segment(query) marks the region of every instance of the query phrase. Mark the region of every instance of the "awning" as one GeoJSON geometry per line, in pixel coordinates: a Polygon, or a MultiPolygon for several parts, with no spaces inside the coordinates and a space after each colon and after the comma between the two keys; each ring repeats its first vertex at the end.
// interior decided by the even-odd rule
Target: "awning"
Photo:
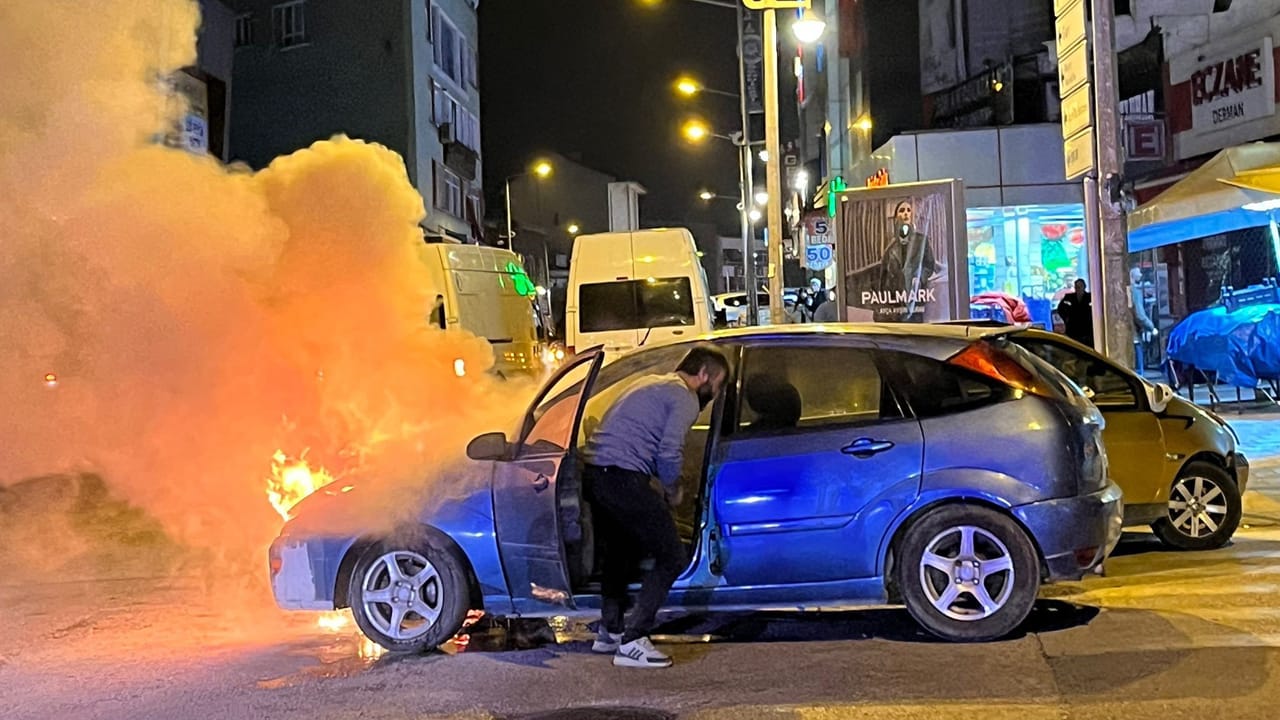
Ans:
{"type": "Polygon", "coordinates": [[[1224,150],[1128,216],[1129,252],[1135,252],[1184,241],[1262,225],[1270,222],[1267,214],[1244,209],[1244,205],[1274,198],[1273,193],[1280,194],[1280,143],[1251,143],[1224,150]]]}

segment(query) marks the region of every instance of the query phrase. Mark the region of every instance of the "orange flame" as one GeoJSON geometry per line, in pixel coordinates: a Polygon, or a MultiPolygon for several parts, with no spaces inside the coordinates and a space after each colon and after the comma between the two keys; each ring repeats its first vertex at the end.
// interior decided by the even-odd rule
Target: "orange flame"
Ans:
{"type": "Polygon", "coordinates": [[[270,502],[275,509],[287,522],[291,517],[289,510],[302,499],[333,481],[333,477],[322,468],[312,471],[305,459],[305,453],[298,460],[292,460],[280,449],[273,454],[271,477],[267,480],[267,495],[270,502]]]}

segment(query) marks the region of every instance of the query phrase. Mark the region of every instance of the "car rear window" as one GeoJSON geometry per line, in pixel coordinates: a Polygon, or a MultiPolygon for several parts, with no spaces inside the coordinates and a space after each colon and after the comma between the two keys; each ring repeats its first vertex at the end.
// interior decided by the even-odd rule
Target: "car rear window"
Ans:
{"type": "Polygon", "coordinates": [[[914,414],[921,418],[937,417],[971,410],[1012,399],[1013,389],[993,379],[967,369],[913,354],[887,353],[887,362],[901,373],[896,384],[909,403],[914,414]]]}
{"type": "Polygon", "coordinates": [[[696,324],[690,279],[686,277],[672,278],[656,278],[585,284],[579,287],[579,326],[581,332],[599,332],[657,327],[690,326],[696,324]]]}
{"type": "Polygon", "coordinates": [[[1083,394],[1079,387],[1055,367],[1025,348],[1006,338],[1001,338],[990,342],[1013,359],[1026,370],[1034,374],[1037,378],[1057,399],[1072,400],[1083,394]]]}

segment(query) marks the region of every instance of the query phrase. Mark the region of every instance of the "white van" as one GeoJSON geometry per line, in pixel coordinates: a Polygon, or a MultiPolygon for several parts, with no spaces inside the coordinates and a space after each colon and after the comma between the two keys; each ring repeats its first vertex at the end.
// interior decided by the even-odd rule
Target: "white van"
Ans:
{"type": "Polygon", "coordinates": [[[566,307],[566,338],[570,351],[603,345],[611,359],[642,345],[654,345],[707,333],[713,329],[714,317],[707,281],[692,234],[688,230],[677,228],[642,230],[579,236],[575,241],[571,259],[566,307]]]}
{"type": "Polygon", "coordinates": [[[495,370],[504,375],[540,373],[542,366],[535,314],[536,287],[525,272],[519,256],[508,250],[477,245],[445,243],[424,243],[418,252],[431,278],[431,286],[443,291],[430,303],[428,319],[431,324],[442,329],[458,327],[485,339],[494,347],[495,370]]]}

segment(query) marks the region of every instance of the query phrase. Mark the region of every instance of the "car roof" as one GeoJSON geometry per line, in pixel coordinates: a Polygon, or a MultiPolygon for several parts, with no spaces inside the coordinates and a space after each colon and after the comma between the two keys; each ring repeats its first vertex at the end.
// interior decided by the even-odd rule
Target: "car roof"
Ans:
{"type": "Polygon", "coordinates": [[[790,337],[812,335],[863,335],[879,337],[905,337],[936,338],[968,341],[1007,334],[1023,328],[1019,326],[994,326],[990,327],[953,324],[890,323],[802,323],[726,329],[704,336],[708,339],[725,338],[790,337]]]}
{"type": "Polygon", "coordinates": [[[939,360],[950,358],[969,344],[984,338],[997,337],[1018,330],[1019,326],[985,327],[908,323],[826,323],[822,324],[787,324],[725,329],[691,339],[715,342],[747,342],[751,341],[782,342],[818,338],[865,338],[873,341],[881,348],[909,352],[939,360]]]}

